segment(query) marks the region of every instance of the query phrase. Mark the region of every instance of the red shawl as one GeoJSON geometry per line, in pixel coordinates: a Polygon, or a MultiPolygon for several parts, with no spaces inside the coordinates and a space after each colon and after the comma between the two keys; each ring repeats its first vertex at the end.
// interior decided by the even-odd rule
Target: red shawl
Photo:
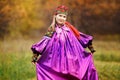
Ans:
{"type": "Polygon", "coordinates": [[[66,21],[65,23],[67,26],[68,27],[71,29],[77,38],[80,38],[80,34],[78,30],[72,25],[70,23],[66,21]]]}

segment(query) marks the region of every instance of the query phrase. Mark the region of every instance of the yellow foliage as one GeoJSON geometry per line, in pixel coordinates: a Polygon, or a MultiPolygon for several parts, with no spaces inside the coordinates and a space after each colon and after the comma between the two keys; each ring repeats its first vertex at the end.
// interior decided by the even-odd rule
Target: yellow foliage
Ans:
{"type": "MultiPolygon", "coordinates": [[[[14,33],[16,33],[30,35],[27,33],[29,33],[33,30],[37,29],[41,29],[42,27],[49,26],[49,24],[53,14],[53,12],[57,6],[61,5],[65,5],[68,6],[72,14],[70,19],[74,19],[69,21],[76,22],[78,26],[80,25],[80,21],[82,21],[79,16],[83,17],[88,16],[94,15],[99,17],[99,16],[103,15],[107,15],[109,18],[109,16],[114,14],[115,12],[119,10],[120,6],[119,5],[115,0],[111,1],[93,0],[0,0],[0,14],[4,15],[3,18],[0,18],[1,25],[3,28],[4,24],[5,23],[7,24],[6,30],[7,28],[10,32],[10,34],[14,34],[15,35],[14,33]],[[85,15],[80,15],[83,14],[85,15]],[[5,22],[3,21],[7,21],[5,22]],[[73,21],[74,20],[76,21],[73,21]]],[[[85,21],[84,24],[86,24],[85,21]]]]}

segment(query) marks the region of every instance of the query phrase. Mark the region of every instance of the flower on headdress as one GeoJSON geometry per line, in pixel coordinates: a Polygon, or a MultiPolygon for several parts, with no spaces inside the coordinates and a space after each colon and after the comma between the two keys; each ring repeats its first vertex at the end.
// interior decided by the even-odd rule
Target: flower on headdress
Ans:
{"type": "Polygon", "coordinates": [[[66,10],[61,10],[63,12],[66,10]]]}

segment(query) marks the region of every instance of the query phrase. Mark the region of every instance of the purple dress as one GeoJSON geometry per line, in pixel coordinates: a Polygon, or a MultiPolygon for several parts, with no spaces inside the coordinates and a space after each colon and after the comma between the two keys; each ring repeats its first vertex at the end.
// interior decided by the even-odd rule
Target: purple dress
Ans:
{"type": "Polygon", "coordinates": [[[32,46],[31,48],[33,52],[38,51],[41,56],[37,62],[36,64],[36,68],[37,80],[98,80],[98,77],[95,66],[94,65],[92,57],[92,54],[84,50],[86,49],[83,48],[86,48],[89,41],[92,40],[92,36],[87,35],[80,32],[80,37],[78,40],[72,31],[65,25],[61,27],[56,26],[55,28],[55,32],[54,32],[52,37],[44,36],[43,37],[39,42],[33,45],[32,46]]]}

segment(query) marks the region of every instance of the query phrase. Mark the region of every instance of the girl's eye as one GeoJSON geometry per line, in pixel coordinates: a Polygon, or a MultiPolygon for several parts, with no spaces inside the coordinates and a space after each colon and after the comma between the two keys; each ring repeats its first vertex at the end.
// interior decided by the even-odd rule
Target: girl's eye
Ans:
{"type": "Polygon", "coordinates": [[[62,17],[62,15],[58,15],[61,17],[62,17]]]}
{"type": "Polygon", "coordinates": [[[66,18],[66,16],[62,16],[65,18],[66,18]]]}

